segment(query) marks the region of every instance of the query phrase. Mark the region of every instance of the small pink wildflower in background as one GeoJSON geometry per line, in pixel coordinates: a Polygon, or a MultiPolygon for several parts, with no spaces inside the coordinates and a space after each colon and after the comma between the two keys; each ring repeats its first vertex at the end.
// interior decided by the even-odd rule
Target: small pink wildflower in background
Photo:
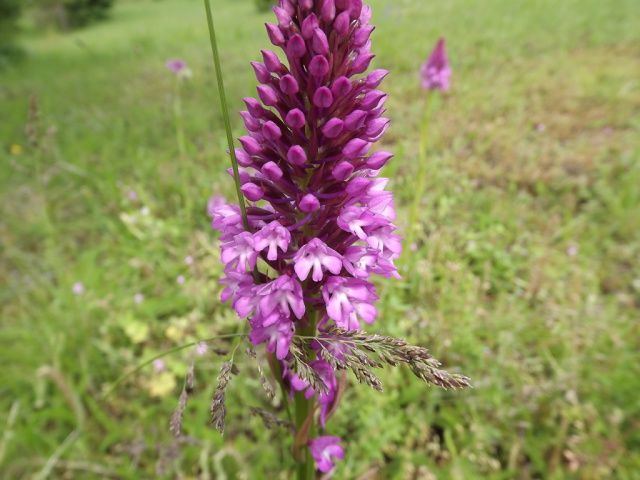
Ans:
{"type": "Polygon", "coordinates": [[[451,69],[448,61],[445,43],[445,39],[441,37],[427,60],[423,65],[420,71],[420,76],[422,80],[422,89],[435,90],[447,91],[449,88],[449,79],[451,75],[451,69]]]}
{"type": "Polygon", "coordinates": [[[144,298],[144,295],[140,293],[136,293],[134,296],[134,300],[136,303],[140,303],[143,302],[144,298]]]}
{"type": "Polygon", "coordinates": [[[204,355],[208,351],[208,347],[206,343],[202,342],[200,342],[196,345],[195,349],[196,355],[200,356],[204,355]]]}
{"type": "Polygon", "coordinates": [[[192,256],[189,256],[185,257],[184,263],[187,265],[189,265],[193,264],[193,258],[192,256]]]}
{"type": "Polygon", "coordinates": [[[164,360],[162,359],[157,359],[152,362],[152,363],[155,373],[159,373],[163,372],[166,368],[166,364],[164,360]]]}
{"type": "Polygon", "coordinates": [[[569,256],[576,256],[578,252],[578,250],[577,246],[573,245],[569,247],[566,252],[569,256]]]}
{"type": "Polygon", "coordinates": [[[207,207],[207,214],[209,217],[213,217],[217,208],[226,205],[226,200],[223,196],[219,195],[214,195],[208,200],[207,207]]]}
{"type": "Polygon", "coordinates": [[[191,70],[187,67],[185,60],[180,59],[171,59],[166,62],[166,67],[174,73],[175,73],[178,78],[182,80],[190,79],[193,74],[191,70]]]}
{"type": "Polygon", "coordinates": [[[184,60],[180,59],[171,59],[166,62],[166,67],[174,73],[179,74],[182,70],[186,68],[186,63],[184,60]]]}
{"type": "Polygon", "coordinates": [[[130,200],[134,200],[138,199],[138,196],[136,191],[134,190],[130,190],[127,195],[130,200]]]}
{"type": "Polygon", "coordinates": [[[185,277],[183,275],[179,275],[176,280],[178,284],[183,284],[185,281],[185,277]]]}
{"type": "Polygon", "coordinates": [[[76,295],[81,295],[83,292],[84,294],[84,286],[81,282],[77,282],[73,285],[72,290],[72,292],[76,295]]]}

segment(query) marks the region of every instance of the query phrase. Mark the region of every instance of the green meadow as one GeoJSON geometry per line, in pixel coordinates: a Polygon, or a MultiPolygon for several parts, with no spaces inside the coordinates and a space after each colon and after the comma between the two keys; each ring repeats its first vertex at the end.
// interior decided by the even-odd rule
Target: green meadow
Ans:
{"type": "MultiPolygon", "coordinates": [[[[327,431],[345,440],[346,455],[333,478],[369,480],[498,479],[640,479],[640,3],[636,0],[446,0],[372,0],[374,67],[392,71],[380,87],[390,93],[386,105],[392,124],[379,147],[396,153],[383,172],[395,197],[401,234],[413,233],[399,262],[403,280],[377,280],[379,320],[368,331],[401,337],[430,349],[447,370],[470,376],[474,389],[450,392],[428,387],[400,367],[379,372],[385,391],[379,394],[354,379],[327,431]],[[428,162],[419,166],[418,149],[426,96],[416,74],[440,35],[446,37],[453,71],[451,91],[435,97],[427,140],[428,162]],[[427,185],[413,225],[407,224],[419,180],[427,185]]],[[[235,355],[239,370],[227,387],[225,436],[210,427],[209,408],[220,366],[232,341],[210,341],[206,355],[194,355],[193,342],[238,331],[238,320],[229,306],[221,303],[219,244],[206,212],[207,199],[216,194],[235,201],[203,5],[201,0],[118,0],[108,21],[66,34],[37,27],[26,12],[20,40],[27,58],[0,72],[0,479],[291,479],[290,431],[265,427],[252,406],[285,418],[282,397],[271,401],[263,392],[257,365],[267,366],[260,353],[256,362],[239,349],[235,355]],[[195,361],[195,388],[185,413],[182,436],[175,439],[168,426],[191,361],[195,361]],[[164,66],[170,58],[184,58],[194,75],[182,82],[164,66]],[[174,349],[159,362],[134,370],[141,363],[174,349]]],[[[257,13],[252,0],[212,0],[230,110],[243,109],[242,97],[256,96],[252,62],[270,45],[262,24],[275,16],[257,13]]],[[[240,116],[232,115],[235,138],[244,134],[240,116]]]]}

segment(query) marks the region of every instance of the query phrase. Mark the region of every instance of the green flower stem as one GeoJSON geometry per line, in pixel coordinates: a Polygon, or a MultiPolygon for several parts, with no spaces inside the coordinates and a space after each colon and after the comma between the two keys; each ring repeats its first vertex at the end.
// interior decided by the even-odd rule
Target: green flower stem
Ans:
{"type": "MultiPolygon", "coordinates": [[[[305,391],[295,392],[294,399],[296,432],[298,432],[310,415],[313,415],[315,407],[314,402],[314,398],[305,399],[305,391]]],[[[305,448],[305,454],[303,462],[298,463],[297,470],[297,480],[313,480],[315,477],[315,463],[308,448],[305,448]]],[[[317,313],[310,304],[306,304],[306,312],[312,312],[309,316],[309,324],[306,328],[302,329],[301,334],[306,337],[315,337],[316,333],[317,319],[317,313]]],[[[316,353],[307,346],[303,346],[307,362],[315,361],[316,353]]],[[[316,437],[316,429],[315,422],[312,420],[309,428],[308,437],[316,437]]]]}
{"type": "Polygon", "coordinates": [[[431,91],[427,91],[425,102],[425,106],[421,132],[418,155],[418,167],[417,180],[415,194],[409,216],[409,222],[405,244],[410,248],[415,240],[415,234],[416,230],[420,229],[420,225],[418,221],[418,214],[426,185],[427,153],[427,142],[432,106],[434,95],[431,91]]]}
{"type": "MultiPolygon", "coordinates": [[[[313,411],[313,399],[305,399],[305,391],[295,392],[294,398],[295,402],[295,409],[296,431],[298,431],[308,417],[313,411]]],[[[297,480],[313,480],[315,475],[315,469],[313,459],[308,448],[304,448],[304,461],[297,464],[297,480]]],[[[309,436],[313,435],[314,426],[313,420],[309,432],[309,436]]]]}

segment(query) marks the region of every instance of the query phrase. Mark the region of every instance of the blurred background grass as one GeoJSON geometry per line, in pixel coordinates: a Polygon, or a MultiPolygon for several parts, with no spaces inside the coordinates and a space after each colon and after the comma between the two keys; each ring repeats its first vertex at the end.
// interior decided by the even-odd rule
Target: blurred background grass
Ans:
{"type": "MultiPolygon", "coordinates": [[[[640,5],[636,0],[402,1],[372,0],[374,67],[393,71],[384,83],[392,125],[382,145],[397,154],[386,170],[399,210],[398,224],[405,230],[417,169],[417,146],[424,101],[416,71],[441,34],[447,37],[453,69],[453,89],[436,104],[431,128],[426,198],[422,198],[416,245],[406,247],[401,263],[415,269],[401,281],[379,281],[380,313],[375,329],[429,347],[448,369],[472,376],[474,390],[448,393],[424,386],[401,369],[383,373],[383,395],[354,383],[328,431],[345,439],[348,453],[335,478],[424,479],[640,478],[640,71],[640,5]]],[[[184,437],[175,441],[167,428],[193,351],[189,349],[165,358],[164,372],[150,366],[133,375],[105,400],[104,392],[125,371],[165,350],[195,340],[237,330],[237,321],[227,305],[220,305],[218,243],[206,215],[206,202],[213,194],[233,199],[222,121],[216,95],[202,2],[195,0],[119,0],[108,21],[66,34],[37,27],[26,12],[20,39],[27,58],[0,71],[0,294],[2,302],[0,365],[0,478],[40,478],[289,478],[288,433],[265,429],[249,410],[252,405],[282,414],[280,405],[263,397],[255,363],[246,361],[228,389],[226,437],[209,429],[208,408],[221,358],[211,353],[196,360],[196,390],[185,416],[184,437]],[[173,106],[180,88],[187,152],[181,159],[176,140],[173,106]],[[194,77],[180,84],[163,63],[176,56],[186,60],[194,77]],[[79,281],[84,292],[72,292],[79,281]]],[[[213,0],[230,107],[240,110],[242,97],[256,95],[250,65],[269,44],[262,25],[272,14],[258,14],[251,0],[213,0]]],[[[243,135],[240,117],[234,117],[235,136],[243,135]]]]}

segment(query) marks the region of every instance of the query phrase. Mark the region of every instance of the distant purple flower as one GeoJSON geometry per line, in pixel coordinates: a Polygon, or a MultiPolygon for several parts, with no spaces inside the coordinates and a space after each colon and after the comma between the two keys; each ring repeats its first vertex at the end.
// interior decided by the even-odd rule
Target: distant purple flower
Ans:
{"type": "Polygon", "coordinates": [[[342,441],[339,437],[323,436],[311,440],[309,446],[311,454],[314,459],[315,460],[319,470],[324,473],[328,472],[335,466],[332,458],[343,459],[344,457],[344,449],[338,444],[342,441]]]}
{"type": "Polygon", "coordinates": [[[127,195],[129,199],[133,201],[138,199],[138,195],[136,191],[134,190],[130,190],[127,195]]]}
{"type": "Polygon", "coordinates": [[[164,360],[162,359],[156,359],[152,362],[153,368],[155,373],[162,373],[166,368],[166,364],[164,360]]]}
{"type": "Polygon", "coordinates": [[[185,281],[185,277],[183,275],[179,275],[176,279],[176,282],[179,284],[183,284],[185,281]]]}
{"type": "Polygon", "coordinates": [[[140,302],[141,304],[144,300],[144,295],[140,293],[136,293],[134,296],[134,301],[139,304],[140,302]]]}
{"type": "Polygon", "coordinates": [[[445,40],[442,36],[438,41],[433,51],[427,60],[423,65],[420,71],[420,75],[423,89],[447,91],[449,88],[449,81],[451,74],[451,69],[448,61],[445,43],[445,40]]]}
{"type": "Polygon", "coordinates": [[[166,67],[174,73],[177,74],[186,67],[186,62],[181,59],[171,59],[166,62],[166,67]]]}
{"type": "Polygon", "coordinates": [[[80,282],[76,282],[72,287],[72,292],[76,295],[81,295],[85,290],[84,285],[80,282]]]}
{"type": "Polygon", "coordinates": [[[199,342],[196,344],[195,351],[196,355],[201,356],[205,355],[207,353],[208,349],[208,345],[204,342],[199,342]]]}
{"type": "Polygon", "coordinates": [[[189,255],[190,256],[185,257],[184,262],[187,265],[192,265],[194,260],[193,257],[189,255]]]}
{"type": "Polygon", "coordinates": [[[569,256],[576,256],[578,253],[578,247],[574,245],[571,245],[573,246],[568,247],[567,251],[566,251],[569,256]]]}

